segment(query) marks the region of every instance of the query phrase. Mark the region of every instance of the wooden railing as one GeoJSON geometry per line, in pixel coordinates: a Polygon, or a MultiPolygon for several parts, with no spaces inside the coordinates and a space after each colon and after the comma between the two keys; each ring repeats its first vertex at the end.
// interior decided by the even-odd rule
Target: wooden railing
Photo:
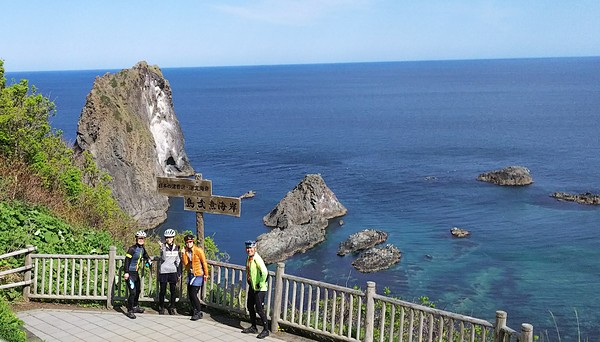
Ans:
{"type": "Polygon", "coordinates": [[[3,259],[20,255],[25,254],[24,266],[12,269],[6,270],[0,272],[0,278],[4,277],[7,275],[21,272],[25,272],[24,276],[22,281],[14,282],[10,282],[0,285],[0,289],[4,289],[16,287],[23,286],[23,296],[26,300],[29,295],[29,286],[34,282],[31,278],[31,269],[33,268],[31,260],[31,253],[38,248],[33,246],[29,245],[24,249],[0,255],[0,259],[3,259]]]}
{"type": "MultiPolygon", "coordinates": [[[[270,271],[269,288],[266,298],[266,311],[271,323],[271,330],[276,331],[282,326],[342,341],[457,342],[533,342],[533,327],[523,323],[520,333],[506,326],[506,312],[497,310],[495,325],[484,320],[428,307],[377,294],[375,282],[368,282],[365,291],[353,289],[286,274],[284,263],[278,263],[276,271],[270,271]]],[[[116,256],[116,247],[111,247],[108,255],[62,255],[34,254],[30,255],[33,262],[33,281],[28,298],[92,300],[106,301],[107,307],[126,300],[127,291],[123,276],[124,256],[116,256]]],[[[214,261],[209,261],[210,274],[201,294],[201,301],[207,306],[247,316],[246,303],[247,284],[244,266],[214,261]]],[[[158,296],[157,271],[155,266],[152,272],[146,272],[142,284],[141,302],[155,302],[158,296]]],[[[180,300],[187,301],[186,288],[180,283],[180,300]]]]}

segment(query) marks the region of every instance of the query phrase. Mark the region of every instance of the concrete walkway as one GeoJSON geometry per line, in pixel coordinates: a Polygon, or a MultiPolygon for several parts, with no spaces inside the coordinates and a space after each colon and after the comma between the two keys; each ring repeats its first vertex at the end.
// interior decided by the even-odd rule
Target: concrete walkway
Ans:
{"type": "MultiPolygon", "coordinates": [[[[248,327],[249,323],[221,316],[211,316],[205,312],[203,320],[191,321],[189,316],[179,315],[159,315],[153,312],[141,314],[137,314],[137,319],[133,320],[126,317],[122,312],[107,310],[90,310],[48,309],[41,308],[32,310],[17,312],[17,316],[25,322],[24,326],[29,332],[29,341],[59,341],[63,342],[80,341],[162,341],[261,341],[256,338],[256,334],[241,334],[241,328],[248,327]]],[[[277,337],[272,334],[263,341],[295,340],[285,338],[285,334],[277,333],[277,337]]]]}

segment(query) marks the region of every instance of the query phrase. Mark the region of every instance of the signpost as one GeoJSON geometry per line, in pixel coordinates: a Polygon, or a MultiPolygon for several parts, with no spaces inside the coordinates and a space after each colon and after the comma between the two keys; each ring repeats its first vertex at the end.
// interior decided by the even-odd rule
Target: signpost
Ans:
{"type": "Polygon", "coordinates": [[[200,246],[204,249],[204,222],[203,213],[220,214],[240,217],[241,213],[241,201],[239,197],[212,196],[212,181],[208,180],[203,180],[201,174],[196,174],[195,179],[166,177],[157,177],[157,189],[159,193],[172,197],[184,197],[184,211],[196,211],[196,217],[197,239],[200,246]]]}

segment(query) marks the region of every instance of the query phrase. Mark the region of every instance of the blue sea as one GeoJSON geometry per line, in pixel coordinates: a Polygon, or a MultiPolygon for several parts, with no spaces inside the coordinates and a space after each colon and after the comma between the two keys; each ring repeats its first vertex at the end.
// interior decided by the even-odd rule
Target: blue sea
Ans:
{"type": "MultiPolygon", "coordinates": [[[[319,173],[348,211],[342,226],[334,219],[328,228],[327,240],[304,254],[294,256],[286,261],[286,272],[353,288],[375,280],[379,294],[387,287],[392,294],[411,301],[426,295],[439,308],[494,321],[496,310],[508,311],[509,326],[519,331],[521,322],[532,323],[538,336],[547,330],[552,340],[558,341],[554,318],[564,341],[574,340],[579,332],[591,341],[600,340],[600,208],[557,201],[548,196],[554,191],[600,193],[600,57],[578,58],[448,61],[162,69],[172,88],[175,110],[183,130],[187,154],[195,170],[213,182],[214,195],[237,196],[254,189],[257,197],[243,200],[240,218],[205,214],[205,234],[213,237],[221,250],[229,254],[231,263],[243,264],[245,256],[243,242],[270,230],[262,224],[262,218],[309,173],[319,173]],[[354,256],[336,256],[337,245],[351,234],[369,227],[389,232],[388,241],[402,250],[402,261],[388,270],[362,275],[351,266],[354,256]],[[529,167],[535,183],[526,187],[502,187],[476,181],[477,174],[513,165],[529,167]],[[449,230],[455,226],[472,231],[467,239],[452,239],[449,230]]],[[[78,117],[95,78],[108,70],[7,73],[8,80],[26,78],[58,105],[52,122],[70,143],[75,140],[78,117]]],[[[183,200],[174,198],[165,223],[156,229],[195,230],[195,214],[183,211],[183,200]]]]}

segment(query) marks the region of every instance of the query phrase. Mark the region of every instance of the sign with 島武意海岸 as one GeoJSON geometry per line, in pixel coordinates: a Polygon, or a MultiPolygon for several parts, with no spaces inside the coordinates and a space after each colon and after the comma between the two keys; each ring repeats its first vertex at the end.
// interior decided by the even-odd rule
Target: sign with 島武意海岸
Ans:
{"type": "Polygon", "coordinates": [[[162,177],[157,177],[157,189],[160,194],[182,197],[187,196],[200,196],[207,197],[212,196],[212,181],[208,180],[201,180],[184,178],[162,177]]]}
{"type": "Polygon", "coordinates": [[[184,196],[184,210],[190,211],[203,212],[215,214],[221,214],[240,217],[241,205],[240,207],[241,202],[239,197],[211,196],[204,197],[196,196],[184,196]]]}

